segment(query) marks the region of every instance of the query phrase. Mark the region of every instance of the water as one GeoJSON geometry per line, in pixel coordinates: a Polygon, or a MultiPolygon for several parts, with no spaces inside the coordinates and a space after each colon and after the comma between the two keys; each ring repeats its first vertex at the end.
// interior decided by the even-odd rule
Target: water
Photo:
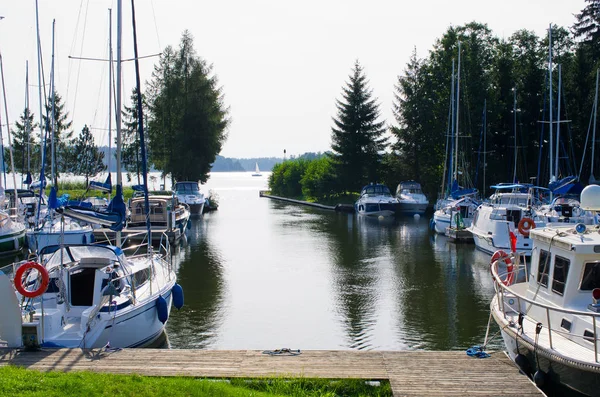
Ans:
{"type": "MultiPolygon", "coordinates": [[[[268,173],[253,178],[250,173],[214,173],[203,189],[219,196],[219,210],[194,220],[185,240],[175,251],[174,260],[178,268],[178,281],[184,287],[185,305],[181,311],[173,310],[167,326],[169,345],[173,348],[239,349],[330,349],[393,350],[416,349],[439,350],[464,349],[483,342],[489,317],[489,303],[494,292],[488,264],[490,258],[470,245],[455,245],[442,236],[433,236],[428,229],[429,216],[385,221],[286,203],[259,197],[259,190],[266,189],[268,173]]],[[[496,339],[495,348],[501,348],[500,340],[496,339]]]]}

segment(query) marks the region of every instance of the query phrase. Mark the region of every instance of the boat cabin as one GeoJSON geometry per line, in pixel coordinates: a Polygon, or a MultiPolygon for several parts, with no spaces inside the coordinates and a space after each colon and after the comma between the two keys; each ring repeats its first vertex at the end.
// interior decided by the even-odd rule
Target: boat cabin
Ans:
{"type": "Polygon", "coordinates": [[[176,182],[174,190],[176,194],[198,194],[200,191],[199,187],[197,182],[192,182],[187,181],[183,182],[176,182]]]}
{"type": "MultiPolygon", "coordinates": [[[[176,212],[178,211],[179,202],[176,196],[160,195],[162,196],[149,196],[149,217],[152,226],[158,226],[167,227],[169,222],[168,213],[172,210],[176,212]]],[[[144,197],[131,198],[129,206],[131,213],[128,226],[144,226],[146,223],[146,219],[145,202],[144,197]]]]}

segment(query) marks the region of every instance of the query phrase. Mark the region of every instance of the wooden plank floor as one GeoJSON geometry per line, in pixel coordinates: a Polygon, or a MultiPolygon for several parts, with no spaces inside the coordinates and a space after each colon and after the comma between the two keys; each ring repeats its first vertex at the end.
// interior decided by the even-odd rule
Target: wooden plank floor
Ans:
{"type": "Polygon", "coordinates": [[[89,371],[127,374],[134,373],[151,376],[186,376],[216,378],[282,376],[316,378],[348,378],[390,381],[394,396],[506,396],[543,395],[516,367],[502,352],[493,352],[490,358],[482,359],[473,358],[460,351],[374,351],[368,352],[346,351],[304,351],[298,356],[264,354],[260,351],[251,351],[152,349],[125,349],[113,352],[85,351],[78,349],[47,349],[37,352],[25,352],[12,349],[0,349],[0,366],[14,365],[42,371],[89,371]]]}

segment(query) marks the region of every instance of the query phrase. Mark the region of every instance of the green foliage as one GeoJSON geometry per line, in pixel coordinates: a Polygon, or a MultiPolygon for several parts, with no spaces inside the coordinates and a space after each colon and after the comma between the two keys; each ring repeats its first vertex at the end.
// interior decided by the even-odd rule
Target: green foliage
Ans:
{"type": "Polygon", "coordinates": [[[325,156],[326,157],[316,158],[309,161],[303,176],[302,176],[300,181],[303,196],[308,200],[321,201],[331,196],[340,190],[337,180],[332,162],[330,158],[325,156]]]}
{"type": "Polygon", "coordinates": [[[583,47],[597,60],[600,56],[600,0],[584,0],[587,4],[580,13],[575,15],[576,21],[573,26],[573,33],[575,37],[582,40],[583,47]]]}
{"type": "Polygon", "coordinates": [[[47,132],[46,151],[46,175],[51,175],[51,147],[52,141],[51,137],[54,136],[56,178],[58,178],[60,172],[69,172],[74,161],[76,161],[71,141],[73,135],[72,126],[72,121],[68,120],[68,112],[66,112],[65,105],[62,101],[62,97],[55,91],[54,95],[49,95],[49,99],[45,110],[47,115],[43,115],[43,129],[47,132]],[[52,135],[52,117],[54,111],[54,134],[52,135]]]}
{"type": "Polygon", "coordinates": [[[363,70],[358,61],[356,61],[348,82],[342,91],[342,99],[336,101],[337,115],[333,120],[334,124],[332,128],[332,150],[331,157],[341,186],[353,191],[358,190],[369,181],[378,180],[380,159],[383,151],[387,146],[387,138],[384,134],[386,130],[383,121],[378,121],[380,116],[379,107],[368,86],[366,77],[363,70]]]}
{"type": "MultiPolygon", "coordinates": [[[[39,142],[35,139],[36,135],[35,130],[39,125],[34,121],[34,114],[27,108],[25,108],[18,121],[15,122],[15,127],[11,130],[12,136],[13,157],[15,162],[14,166],[17,173],[25,174],[29,171],[34,171],[32,174],[40,170],[40,146],[39,142]]],[[[4,155],[5,162],[8,163],[10,159],[9,151],[6,147],[4,155]]]]}
{"type": "Polygon", "coordinates": [[[226,130],[229,124],[228,110],[224,105],[223,93],[217,79],[213,74],[212,66],[197,55],[193,47],[193,40],[189,31],[184,31],[178,51],[174,51],[170,46],[166,48],[154,70],[148,94],[148,101],[150,112],[148,125],[151,160],[157,169],[171,174],[175,180],[199,180],[203,183],[207,181],[210,169],[226,138],[226,130]]]}
{"type": "Polygon", "coordinates": [[[297,198],[302,197],[302,189],[301,180],[308,166],[309,162],[303,159],[294,159],[275,165],[269,178],[269,188],[272,194],[288,197],[297,198]]]}
{"type": "Polygon", "coordinates": [[[94,138],[86,124],[80,134],[75,140],[74,151],[74,157],[75,161],[72,165],[71,170],[78,175],[83,175],[85,179],[86,186],[90,179],[107,168],[103,161],[104,157],[104,153],[100,152],[94,142],[94,138]]]}
{"type": "Polygon", "coordinates": [[[9,366],[0,368],[0,376],[3,380],[0,384],[0,396],[33,397],[105,396],[110,397],[133,396],[162,396],[179,397],[188,396],[257,397],[280,396],[314,397],[323,396],[375,396],[386,397],[392,395],[391,388],[388,382],[381,382],[381,386],[373,386],[361,380],[346,379],[340,380],[291,378],[232,379],[228,381],[216,381],[209,379],[199,379],[191,377],[147,377],[136,375],[122,375],[86,372],[63,373],[59,372],[42,372],[9,366]]]}
{"type": "MultiPolygon", "coordinates": [[[[121,140],[121,166],[129,173],[135,173],[137,177],[137,183],[141,184],[140,174],[141,172],[141,154],[138,127],[139,121],[137,99],[137,89],[133,87],[130,99],[132,103],[130,107],[124,106],[125,110],[122,112],[123,116],[123,124],[121,140]]],[[[145,98],[142,93],[142,106],[145,106],[145,98]]],[[[144,124],[147,125],[147,121],[145,120],[144,124]]]]}

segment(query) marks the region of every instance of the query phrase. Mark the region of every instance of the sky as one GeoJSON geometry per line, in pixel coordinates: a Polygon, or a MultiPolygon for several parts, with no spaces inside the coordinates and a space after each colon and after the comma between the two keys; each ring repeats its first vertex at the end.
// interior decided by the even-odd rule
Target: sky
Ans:
{"type": "MultiPolygon", "coordinates": [[[[197,54],[211,64],[223,91],[231,122],[221,155],[234,158],[282,157],[285,149],[288,156],[311,152],[323,152],[330,149],[332,120],[336,115],[336,105],[356,60],[362,65],[374,95],[380,105],[381,117],[389,125],[394,124],[392,109],[394,88],[415,47],[420,58],[426,57],[437,39],[451,26],[458,26],[473,21],[487,24],[496,36],[507,38],[518,29],[528,29],[544,36],[550,23],[570,27],[575,20],[574,15],[585,7],[585,0],[454,0],[407,1],[403,0],[303,0],[229,0],[207,1],[181,0],[139,0],[135,3],[139,56],[159,54],[168,44],[176,48],[185,29],[192,34],[197,54]]],[[[108,59],[109,7],[112,11],[113,51],[116,51],[116,0],[38,0],[40,33],[45,84],[49,84],[52,58],[52,24],[55,19],[55,87],[64,100],[76,134],[86,125],[90,127],[98,143],[108,145],[108,62],[73,59],[79,57],[108,59]]],[[[30,108],[39,119],[38,60],[36,54],[36,0],[5,0],[0,7],[0,45],[5,79],[9,124],[18,119],[24,108],[26,85],[26,61],[29,61],[29,88],[30,108]]],[[[123,1],[123,59],[133,58],[131,1],[123,1]]],[[[135,84],[134,62],[123,62],[123,104],[129,106],[131,91],[135,84]]],[[[139,61],[142,81],[148,81],[158,57],[149,57],[139,61]]],[[[2,110],[3,137],[7,139],[4,100],[2,110]]]]}

